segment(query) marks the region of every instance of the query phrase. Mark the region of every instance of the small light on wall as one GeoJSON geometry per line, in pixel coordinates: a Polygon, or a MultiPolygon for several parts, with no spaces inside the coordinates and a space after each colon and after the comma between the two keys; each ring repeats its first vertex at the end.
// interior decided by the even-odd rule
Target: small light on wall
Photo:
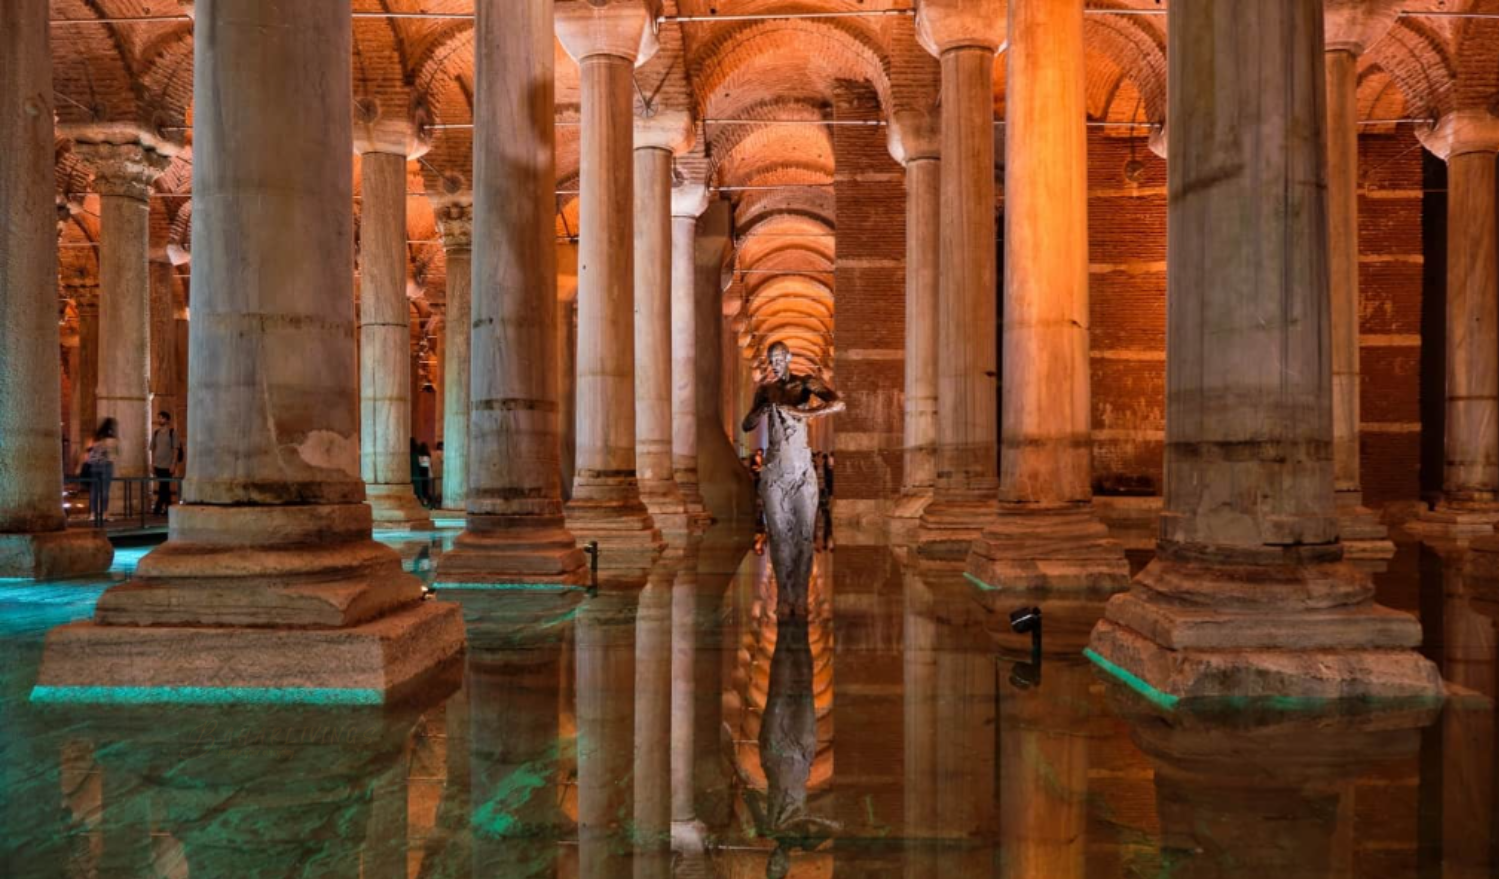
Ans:
{"type": "Polygon", "coordinates": [[[1137,158],[1132,158],[1125,163],[1123,171],[1125,179],[1132,184],[1137,184],[1141,183],[1145,175],[1145,164],[1137,158]]]}

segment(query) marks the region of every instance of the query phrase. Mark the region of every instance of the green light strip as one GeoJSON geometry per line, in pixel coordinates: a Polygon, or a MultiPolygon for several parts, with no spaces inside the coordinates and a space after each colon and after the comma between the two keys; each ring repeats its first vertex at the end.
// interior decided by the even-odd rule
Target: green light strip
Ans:
{"type": "Polygon", "coordinates": [[[1090,661],[1152,703],[1166,710],[1174,710],[1180,701],[1180,697],[1160,691],[1132,673],[1106,659],[1089,647],[1082,652],[1090,661]]]}
{"type": "Polygon", "coordinates": [[[367,688],[224,687],[159,687],[49,686],[36,685],[31,691],[30,702],[60,704],[103,704],[126,705],[177,704],[291,704],[314,705],[381,705],[385,696],[380,690],[367,688]]]}
{"type": "Polygon", "coordinates": [[[515,591],[568,593],[573,592],[586,591],[586,587],[566,584],[546,583],[489,583],[467,582],[433,582],[430,588],[435,591],[515,591]]]}
{"type": "Polygon", "coordinates": [[[986,591],[999,591],[998,588],[984,582],[970,573],[965,571],[964,577],[980,588],[986,591]]]}

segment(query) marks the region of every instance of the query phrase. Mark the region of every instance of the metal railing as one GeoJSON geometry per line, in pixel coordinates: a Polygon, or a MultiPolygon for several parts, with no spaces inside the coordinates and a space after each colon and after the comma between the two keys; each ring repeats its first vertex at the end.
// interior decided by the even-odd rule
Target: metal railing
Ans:
{"type": "Polygon", "coordinates": [[[182,477],[115,476],[108,479],[111,502],[107,509],[94,509],[91,499],[101,487],[102,480],[92,477],[64,476],[64,505],[69,525],[84,524],[96,528],[105,528],[106,517],[115,522],[136,519],[141,530],[149,527],[149,509],[153,508],[160,483],[170,484],[173,503],[180,502],[182,477]],[[74,515],[79,510],[85,511],[82,517],[74,515]],[[119,504],[113,502],[119,496],[119,504]]]}

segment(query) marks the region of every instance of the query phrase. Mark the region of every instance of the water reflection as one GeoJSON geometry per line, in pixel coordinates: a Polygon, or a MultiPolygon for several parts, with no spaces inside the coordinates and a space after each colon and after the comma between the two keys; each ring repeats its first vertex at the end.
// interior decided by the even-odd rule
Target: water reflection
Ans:
{"type": "MultiPolygon", "coordinates": [[[[1019,603],[980,589],[956,571],[902,566],[885,548],[845,546],[817,557],[803,617],[779,619],[769,560],[748,553],[748,539],[715,535],[681,548],[643,579],[583,589],[443,592],[464,609],[470,648],[458,677],[391,711],[246,708],[70,712],[27,704],[45,628],[89,612],[88,600],[56,601],[55,592],[0,593],[12,625],[0,637],[0,876],[684,877],[689,876],[1119,877],[1486,876],[1494,874],[1496,666],[1499,558],[1406,544],[1380,581],[1381,600],[1421,612],[1430,652],[1458,693],[1441,711],[1166,714],[1107,684],[1078,654],[1102,605],[1040,596],[1045,635],[1040,679],[1012,683],[1012,669],[1030,660],[1030,637],[1010,632],[1008,615],[1019,603]]],[[[425,538],[409,542],[412,561],[442,551],[425,538]]]]}

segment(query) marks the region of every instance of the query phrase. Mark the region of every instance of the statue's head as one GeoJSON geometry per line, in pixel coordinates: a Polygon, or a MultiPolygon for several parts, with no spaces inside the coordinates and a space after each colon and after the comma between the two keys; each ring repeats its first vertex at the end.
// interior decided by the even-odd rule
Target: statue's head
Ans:
{"type": "Polygon", "coordinates": [[[783,380],[789,376],[793,355],[788,346],[782,342],[774,342],[768,350],[767,357],[772,376],[778,380],[783,380]]]}

